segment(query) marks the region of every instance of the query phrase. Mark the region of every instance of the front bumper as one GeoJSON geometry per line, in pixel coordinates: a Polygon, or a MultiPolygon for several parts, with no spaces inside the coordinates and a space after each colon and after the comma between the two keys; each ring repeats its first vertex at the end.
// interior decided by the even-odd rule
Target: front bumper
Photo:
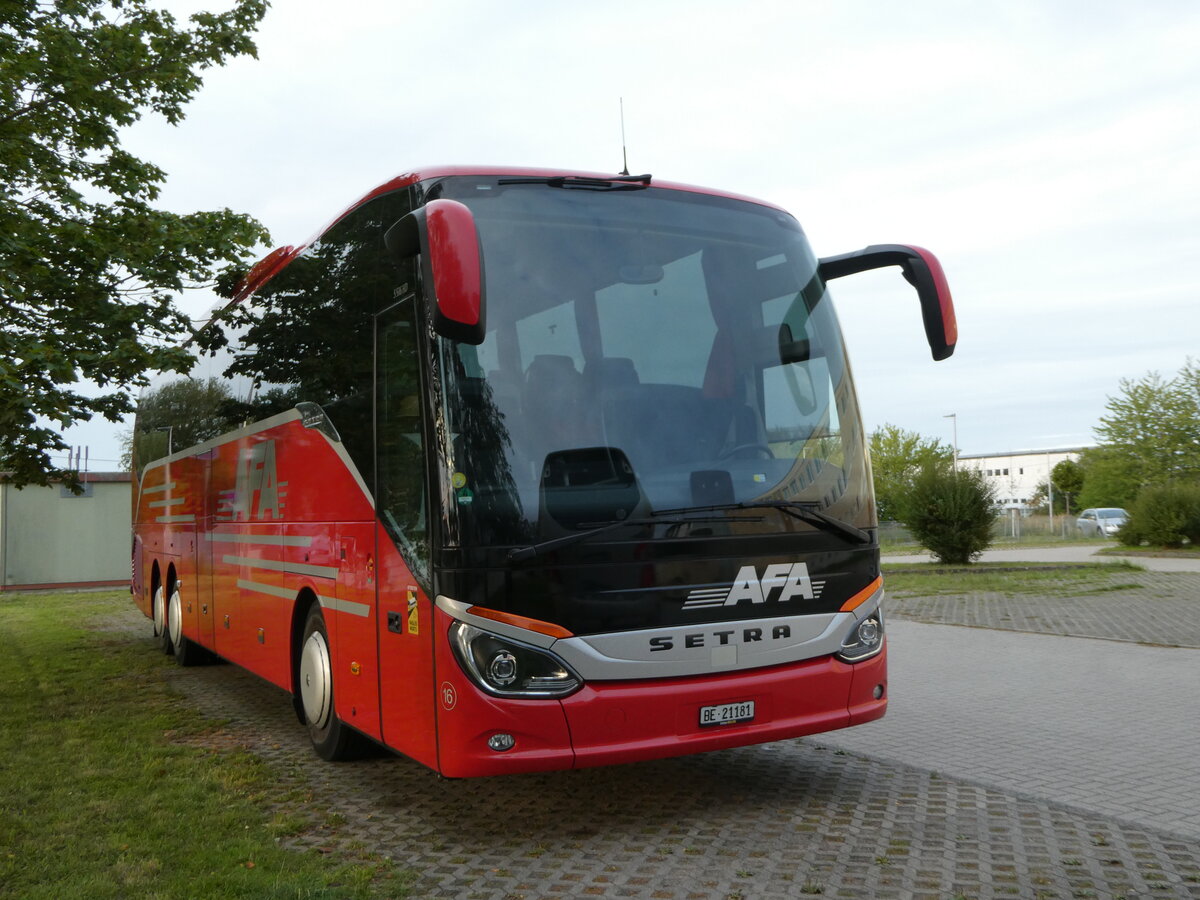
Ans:
{"type": "Polygon", "coordinates": [[[438,769],[448,777],[466,777],[619,764],[788,739],[856,725],[884,716],[887,704],[886,649],[873,659],[852,665],[827,656],[784,665],[718,675],[624,681],[590,681],[573,695],[560,700],[508,699],[488,695],[473,684],[457,664],[444,637],[452,619],[438,609],[438,769]],[[756,704],[754,721],[722,726],[700,726],[700,707],[751,700],[756,704]],[[498,733],[512,736],[512,748],[497,752],[487,742],[498,733]]]}

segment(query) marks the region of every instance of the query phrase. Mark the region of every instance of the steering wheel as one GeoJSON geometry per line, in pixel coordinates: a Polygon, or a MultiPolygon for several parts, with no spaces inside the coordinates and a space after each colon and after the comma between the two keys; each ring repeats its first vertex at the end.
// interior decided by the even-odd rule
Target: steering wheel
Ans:
{"type": "Polygon", "coordinates": [[[765,457],[773,459],[774,455],[771,449],[767,444],[754,442],[737,445],[727,450],[720,453],[717,458],[719,460],[724,460],[744,450],[753,450],[762,452],[765,457]]]}

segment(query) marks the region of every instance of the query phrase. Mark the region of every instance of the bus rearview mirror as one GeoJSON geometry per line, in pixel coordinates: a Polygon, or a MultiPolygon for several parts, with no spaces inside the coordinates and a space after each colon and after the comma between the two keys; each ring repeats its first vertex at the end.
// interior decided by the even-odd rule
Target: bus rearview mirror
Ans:
{"type": "Polygon", "coordinates": [[[890,244],[869,246],[859,251],[819,259],[819,274],[825,281],[860,272],[894,265],[900,266],[906,279],[912,284],[918,293],[926,335],[934,360],[942,360],[953,354],[957,340],[957,328],[953,302],[943,269],[935,256],[923,248],[907,245],[890,244]]]}
{"type": "Polygon", "coordinates": [[[420,255],[422,283],[433,311],[435,332],[451,339],[475,345],[482,343],[485,335],[485,306],[482,253],[473,215],[468,207],[456,200],[436,199],[400,219],[385,233],[385,243],[390,252],[402,257],[420,255]]]}

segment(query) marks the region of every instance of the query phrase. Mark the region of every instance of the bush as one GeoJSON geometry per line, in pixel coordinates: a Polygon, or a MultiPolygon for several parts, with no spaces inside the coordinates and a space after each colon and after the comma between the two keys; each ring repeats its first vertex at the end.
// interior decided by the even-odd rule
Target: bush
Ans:
{"type": "Polygon", "coordinates": [[[1139,546],[1143,543],[1178,549],[1186,540],[1195,545],[1200,544],[1200,482],[1169,482],[1165,484],[1144,487],[1138,494],[1129,513],[1129,518],[1118,534],[1121,543],[1128,546],[1139,546]]]}
{"type": "Polygon", "coordinates": [[[900,502],[899,517],[918,541],[943,563],[966,564],[976,559],[991,544],[995,500],[994,489],[987,483],[981,470],[966,468],[956,472],[933,465],[925,465],[900,502]]]}

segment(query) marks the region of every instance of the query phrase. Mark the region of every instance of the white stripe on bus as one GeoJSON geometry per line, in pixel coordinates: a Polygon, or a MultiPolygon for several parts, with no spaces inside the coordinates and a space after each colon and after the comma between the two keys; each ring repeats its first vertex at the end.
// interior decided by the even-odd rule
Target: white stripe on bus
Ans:
{"type": "Polygon", "coordinates": [[[233,532],[212,532],[205,535],[206,540],[215,543],[231,543],[281,547],[310,547],[314,539],[308,536],[292,536],[233,532]]]}
{"type": "MultiPolygon", "coordinates": [[[[370,615],[371,609],[370,605],[319,595],[317,598],[323,608],[346,613],[364,618],[370,615]]],[[[242,579],[238,579],[237,586],[242,589],[290,600],[295,599],[295,592],[284,588],[242,579]]]]}
{"type": "Polygon", "coordinates": [[[223,563],[252,568],[312,576],[333,579],[337,577],[339,570],[337,566],[323,566],[299,563],[283,560],[262,559],[226,555],[222,557],[223,563]]]}

